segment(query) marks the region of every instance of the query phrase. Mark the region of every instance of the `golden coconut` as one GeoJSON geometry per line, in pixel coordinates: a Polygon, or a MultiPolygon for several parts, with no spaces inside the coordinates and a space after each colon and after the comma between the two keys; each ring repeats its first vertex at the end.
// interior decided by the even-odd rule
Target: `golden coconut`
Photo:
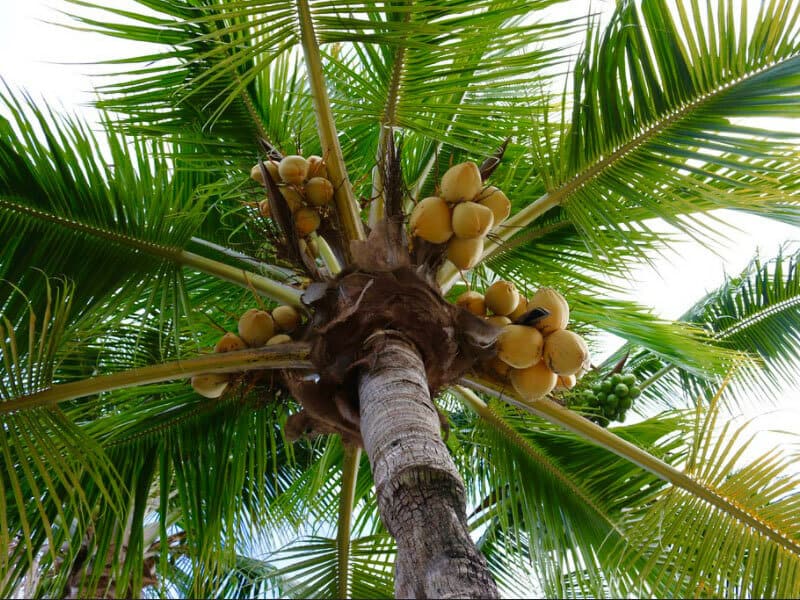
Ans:
{"type": "Polygon", "coordinates": [[[433,243],[440,244],[448,241],[453,236],[450,208],[442,198],[432,196],[424,199],[415,206],[411,214],[409,223],[411,234],[433,243]]]}
{"type": "Polygon", "coordinates": [[[223,335],[214,347],[214,352],[221,353],[239,350],[247,348],[247,345],[238,335],[228,332],[223,335]]]}
{"type": "Polygon", "coordinates": [[[323,206],[331,203],[334,195],[334,191],[332,183],[328,179],[321,177],[313,177],[305,184],[305,192],[307,201],[312,205],[317,206],[323,206]]]}
{"type": "Polygon", "coordinates": [[[306,158],[309,166],[308,171],[308,177],[312,178],[316,177],[328,178],[327,166],[321,157],[317,155],[311,155],[306,158]]]}
{"type": "Polygon", "coordinates": [[[467,201],[456,205],[453,210],[452,221],[452,229],[456,236],[463,239],[471,239],[477,237],[483,236],[491,229],[493,222],[493,216],[492,212],[489,208],[476,203],[467,201]]]}
{"type": "Polygon", "coordinates": [[[463,270],[471,269],[478,264],[483,253],[484,245],[484,238],[480,237],[469,239],[463,239],[454,237],[448,242],[447,253],[447,257],[458,269],[463,270]]]}
{"type": "Polygon", "coordinates": [[[543,308],[549,312],[549,315],[538,321],[535,325],[545,336],[557,330],[566,328],[569,320],[569,307],[565,298],[558,292],[551,288],[541,288],[534,295],[528,303],[527,308],[528,311],[538,308],[543,308]]]}
{"type": "Polygon", "coordinates": [[[587,345],[581,336],[569,330],[561,329],[552,333],[545,338],[543,354],[544,361],[552,371],[562,376],[573,375],[589,363],[589,353],[587,345]]]}
{"type": "Polygon", "coordinates": [[[440,183],[440,188],[442,197],[449,202],[461,202],[473,200],[480,192],[483,184],[478,166],[473,162],[465,162],[453,166],[446,171],[443,176],[440,183]]]}
{"type": "Polygon", "coordinates": [[[523,369],[531,366],[540,361],[543,347],[543,337],[536,328],[512,324],[504,327],[496,341],[497,356],[512,367],[523,369]]]}
{"type": "Polygon", "coordinates": [[[568,390],[573,388],[576,384],[576,375],[568,375],[564,376],[558,376],[557,379],[556,390],[568,390]]]}
{"type": "Polygon", "coordinates": [[[456,305],[460,306],[472,313],[478,316],[484,316],[486,313],[486,307],[483,295],[475,291],[468,291],[461,294],[456,300],[456,305]]]}
{"type": "Polygon", "coordinates": [[[511,320],[507,317],[502,315],[494,315],[486,317],[487,322],[497,327],[501,328],[507,325],[511,324],[511,320]]]}
{"type": "Polygon", "coordinates": [[[200,374],[196,375],[191,378],[191,384],[193,388],[198,394],[211,399],[220,397],[224,392],[230,380],[229,374],[223,373],[208,373],[206,374],[200,374]]]}
{"type": "Polygon", "coordinates": [[[300,236],[305,236],[316,230],[320,224],[320,217],[316,210],[311,208],[301,208],[294,213],[295,229],[300,236]]]}
{"type": "Polygon", "coordinates": [[[255,164],[251,169],[250,173],[250,177],[257,182],[262,185],[264,185],[264,180],[262,172],[259,164],[255,164]]]}
{"type": "Polygon", "coordinates": [[[245,341],[249,347],[255,347],[262,346],[273,336],[275,327],[273,319],[270,314],[266,311],[253,308],[245,312],[240,318],[238,322],[238,329],[239,337],[245,341]]]}
{"type": "Polygon", "coordinates": [[[306,178],[308,173],[309,167],[308,161],[300,155],[290,155],[283,158],[278,165],[278,171],[280,176],[285,182],[296,185],[301,185],[306,178]]]}
{"type": "Polygon", "coordinates": [[[503,192],[494,186],[489,186],[480,193],[476,200],[478,203],[489,208],[492,212],[494,217],[494,227],[503,222],[510,215],[511,209],[511,202],[503,192]]]}
{"type": "Polygon", "coordinates": [[[282,305],[275,308],[272,312],[272,318],[281,330],[290,332],[296,329],[299,325],[301,321],[301,315],[294,307],[286,305],[282,305]]]}
{"type": "Polygon", "coordinates": [[[510,379],[514,388],[524,400],[536,400],[544,396],[553,390],[557,383],[557,375],[548,369],[542,360],[537,363],[527,368],[521,369],[512,369],[510,373],[510,379]]]}
{"type": "MultiPolygon", "coordinates": [[[[278,164],[270,160],[264,161],[264,165],[272,178],[277,184],[281,179],[278,168],[278,164]]],[[[261,170],[259,164],[257,164],[252,167],[250,175],[252,179],[265,186],[265,181],[261,170]]]]}
{"type": "Polygon", "coordinates": [[[508,377],[512,368],[507,364],[497,357],[494,357],[488,361],[487,360],[486,366],[490,371],[495,373],[504,379],[508,377]]]}
{"type": "Polygon", "coordinates": [[[262,217],[267,218],[271,218],[271,210],[268,199],[263,199],[265,200],[260,201],[258,205],[259,212],[262,217]]]}
{"type": "Polygon", "coordinates": [[[514,284],[510,281],[500,280],[491,285],[485,292],[486,304],[489,309],[495,314],[508,316],[516,309],[519,303],[519,294],[514,284]]]}
{"type": "Polygon", "coordinates": [[[296,189],[293,186],[281,185],[280,190],[281,194],[285,200],[291,212],[294,213],[304,206],[304,196],[296,189]]]}
{"type": "Polygon", "coordinates": [[[527,312],[528,300],[524,297],[520,293],[518,303],[514,310],[508,315],[511,320],[514,321],[521,316],[527,312]]]}
{"type": "Polygon", "coordinates": [[[268,346],[280,344],[287,343],[292,341],[291,337],[285,334],[278,334],[268,340],[266,344],[268,346]]]}

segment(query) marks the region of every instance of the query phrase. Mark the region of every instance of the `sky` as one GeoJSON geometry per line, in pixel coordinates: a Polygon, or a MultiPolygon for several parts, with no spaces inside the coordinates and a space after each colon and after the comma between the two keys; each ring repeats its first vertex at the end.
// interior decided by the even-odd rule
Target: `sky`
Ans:
{"type": "MultiPolygon", "coordinates": [[[[103,58],[134,55],[142,51],[138,45],[104,36],[54,26],[48,22],[69,22],[60,12],[68,12],[72,7],[64,0],[0,0],[0,77],[14,88],[24,88],[36,99],[43,97],[54,107],[81,114],[91,122],[97,122],[97,113],[87,105],[93,100],[91,74],[98,75],[114,68],[90,64],[103,58]]],[[[748,263],[758,250],[763,258],[774,256],[782,243],[800,239],[800,233],[796,228],[759,218],[726,211],[723,219],[733,227],[726,233],[730,240],[710,251],[693,242],[686,242],[677,246],[677,252],[657,261],[655,268],[647,267],[636,269],[633,279],[625,284],[631,291],[628,297],[653,310],[656,315],[668,319],[678,317],[706,293],[718,287],[726,273],[735,275],[748,263]]],[[[767,407],[757,420],[757,428],[777,429],[800,429],[800,411],[794,391],[789,390],[778,407],[767,407]]],[[[104,5],[122,9],[135,10],[137,5],[129,0],[107,0],[104,5]]],[[[619,340],[609,335],[602,338],[602,346],[607,353],[619,344],[619,340]]],[[[594,2],[595,9],[608,11],[614,2],[594,2]]],[[[571,5],[586,6],[582,1],[571,5]]]]}

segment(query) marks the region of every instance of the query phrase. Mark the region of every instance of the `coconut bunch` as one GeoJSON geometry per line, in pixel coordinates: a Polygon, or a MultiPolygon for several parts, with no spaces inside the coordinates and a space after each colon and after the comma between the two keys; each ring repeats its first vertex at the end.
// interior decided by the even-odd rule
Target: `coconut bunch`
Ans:
{"type": "MultiPolygon", "coordinates": [[[[322,158],[313,154],[307,158],[299,155],[288,155],[278,162],[271,160],[264,163],[267,170],[272,178],[278,185],[281,194],[292,212],[295,229],[300,236],[307,236],[319,227],[321,220],[321,210],[332,203],[334,195],[333,183],[327,178],[327,168],[322,158]]],[[[265,181],[260,167],[257,163],[251,170],[250,177],[265,186],[265,181]]],[[[268,200],[264,199],[258,204],[260,214],[266,218],[272,218],[268,200]]]]}
{"type": "MultiPolygon", "coordinates": [[[[214,352],[221,353],[291,342],[290,333],[294,332],[301,324],[301,315],[295,308],[287,305],[281,305],[270,311],[255,309],[250,309],[240,316],[237,327],[238,335],[230,332],[225,333],[218,341],[214,348],[214,352]]],[[[233,374],[227,373],[206,373],[193,376],[191,380],[191,385],[198,394],[208,398],[217,398],[222,395],[230,382],[233,374]]]]}
{"type": "Polygon", "coordinates": [[[508,378],[517,392],[526,400],[535,400],[549,393],[558,387],[570,390],[589,365],[589,352],[585,341],[577,334],[567,329],[569,318],[569,308],[564,296],[550,288],[540,288],[529,301],[519,293],[512,282],[501,280],[491,285],[483,295],[473,291],[466,292],[457,298],[456,303],[473,313],[486,319],[502,329],[496,343],[497,354],[485,367],[504,378],[508,378]]]}
{"type": "Polygon", "coordinates": [[[470,269],[477,265],[483,253],[485,236],[510,215],[511,203],[504,193],[494,186],[484,186],[479,168],[474,162],[465,162],[449,168],[441,179],[439,196],[426,197],[415,206],[410,216],[410,229],[412,235],[435,244],[447,244],[447,258],[460,270],[470,269]]]}
{"type": "Polygon", "coordinates": [[[590,414],[589,418],[602,425],[607,425],[610,420],[624,421],[627,410],[631,408],[633,402],[641,393],[635,374],[612,373],[605,376],[596,381],[590,388],[581,392],[574,401],[573,408],[581,410],[590,414]]]}

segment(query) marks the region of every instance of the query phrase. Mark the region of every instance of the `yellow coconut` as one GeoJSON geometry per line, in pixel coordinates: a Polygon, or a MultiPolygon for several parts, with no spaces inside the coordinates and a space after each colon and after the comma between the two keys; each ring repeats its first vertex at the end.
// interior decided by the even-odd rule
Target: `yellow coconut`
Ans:
{"type": "Polygon", "coordinates": [[[568,375],[564,376],[558,376],[555,390],[568,390],[573,388],[576,384],[576,375],[568,375]]]}
{"type": "Polygon", "coordinates": [[[438,244],[446,242],[452,237],[453,233],[452,229],[450,208],[442,198],[432,196],[424,199],[415,206],[411,214],[409,223],[411,234],[430,242],[438,244]]]}
{"type": "Polygon", "coordinates": [[[509,216],[511,209],[511,202],[503,192],[494,186],[489,186],[480,193],[476,200],[480,204],[487,207],[492,211],[494,218],[494,227],[503,222],[509,216]]]}
{"type": "Polygon", "coordinates": [[[461,202],[473,200],[480,192],[483,184],[478,166],[473,162],[465,162],[453,166],[446,171],[443,176],[440,183],[440,188],[442,197],[449,202],[461,202]]]}
{"type": "Polygon", "coordinates": [[[273,336],[275,327],[273,319],[270,314],[266,311],[253,308],[245,312],[240,318],[238,322],[238,329],[239,337],[245,341],[249,347],[255,347],[262,346],[273,336]]]}
{"type": "Polygon", "coordinates": [[[468,291],[461,294],[456,300],[456,305],[460,306],[472,313],[479,316],[484,316],[486,313],[486,307],[483,295],[478,292],[472,291],[468,291]]]}
{"type": "Polygon", "coordinates": [[[268,340],[266,344],[268,346],[280,344],[287,343],[292,341],[291,337],[285,334],[278,334],[268,340]]]}
{"type": "Polygon", "coordinates": [[[487,360],[486,366],[488,370],[497,374],[502,378],[507,378],[512,368],[500,359],[498,357],[494,357],[488,361],[487,360]]]}
{"type": "Polygon", "coordinates": [[[332,183],[328,179],[321,177],[313,177],[305,184],[305,192],[307,201],[312,205],[317,206],[323,206],[331,203],[334,195],[334,191],[332,183]]]}
{"type": "Polygon", "coordinates": [[[327,166],[321,157],[317,155],[311,155],[306,158],[309,166],[308,171],[308,177],[312,178],[315,177],[321,177],[328,178],[327,166]]]}
{"type": "Polygon", "coordinates": [[[535,308],[543,308],[549,312],[549,315],[537,322],[535,326],[545,335],[547,335],[557,330],[566,328],[569,320],[569,307],[564,297],[558,292],[551,288],[541,288],[534,295],[528,303],[527,310],[532,310],[535,308]]]}
{"type": "Polygon", "coordinates": [[[463,270],[471,269],[478,264],[483,253],[484,245],[484,238],[480,237],[469,239],[463,239],[454,237],[448,242],[447,253],[447,257],[458,269],[463,270]]]}
{"type": "Polygon", "coordinates": [[[293,186],[281,185],[279,189],[289,208],[292,213],[297,211],[303,207],[304,201],[303,195],[296,189],[293,186]]]}
{"type": "Polygon", "coordinates": [[[271,210],[268,199],[263,199],[265,200],[260,201],[258,205],[259,212],[262,217],[267,218],[271,218],[271,210]]]}
{"type": "Polygon", "coordinates": [[[228,332],[218,341],[214,348],[214,352],[221,353],[244,349],[248,346],[240,337],[235,334],[228,332]]]}
{"type": "Polygon", "coordinates": [[[545,338],[543,354],[544,361],[552,371],[562,376],[573,375],[589,364],[589,353],[587,345],[581,336],[569,330],[561,329],[552,333],[545,338]]]}
{"type": "Polygon", "coordinates": [[[250,173],[250,177],[257,182],[262,185],[264,185],[264,180],[262,172],[259,164],[255,164],[251,169],[250,173]]]}
{"type": "Polygon", "coordinates": [[[541,361],[525,369],[512,369],[510,373],[510,379],[514,388],[524,400],[530,401],[539,399],[549,393],[555,388],[557,381],[557,375],[548,369],[549,368],[541,361]]]}
{"type": "Polygon", "coordinates": [[[194,390],[199,394],[207,398],[218,398],[223,394],[230,380],[229,374],[221,373],[208,373],[206,374],[200,374],[196,375],[191,378],[191,384],[194,390]]]}
{"type": "Polygon", "coordinates": [[[306,178],[308,173],[309,167],[308,161],[300,155],[290,155],[283,158],[278,165],[278,171],[281,178],[288,183],[296,185],[301,185],[306,178]]]}
{"type": "Polygon", "coordinates": [[[512,322],[527,312],[528,301],[523,295],[519,295],[518,303],[514,310],[508,315],[512,322]]]}
{"type": "Polygon", "coordinates": [[[320,226],[320,217],[316,210],[311,208],[301,208],[294,213],[295,229],[300,236],[305,236],[314,231],[320,226]]]}
{"type": "MultiPolygon", "coordinates": [[[[272,178],[276,183],[281,181],[277,163],[270,160],[264,161],[264,165],[272,178]]],[[[250,175],[252,179],[265,186],[265,181],[259,165],[257,164],[252,167],[250,175]]]]}
{"type": "Polygon", "coordinates": [[[294,307],[286,305],[282,305],[275,308],[272,312],[272,318],[281,330],[290,332],[296,329],[299,325],[301,321],[301,315],[294,307]]]}
{"type": "Polygon", "coordinates": [[[454,208],[452,218],[452,229],[456,236],[463,239],[470,239],[483,236],[491,229],[493,222],[493,215],[490,209],[477,203],[470,201],[457,204],[454,208]]]}
{"type": "Polygon", "coordinates": [[[502,315],[494,315],[486,317],[487,322],[497,327],[501,328],[507,325],[511,324],[511,320],[507,317],[502,315]]]}
{"type": "Polygon", "coordinates": [[[543,338],[540,332],[534,328],[521,325],[510,324],[504,327],[498,337],[496,344],[497,356],[512,367],[523,369],[533,365],[541,360],[543,345],[543,338]]]}
{"type": "Polygon", "coordinates": [[[500,280],[490,286],[485,292],[486,304],[489,309],[495,314],[508,316],[515,310],[519,303],[519,294],[514,284],[510,281],[500,280]]]}

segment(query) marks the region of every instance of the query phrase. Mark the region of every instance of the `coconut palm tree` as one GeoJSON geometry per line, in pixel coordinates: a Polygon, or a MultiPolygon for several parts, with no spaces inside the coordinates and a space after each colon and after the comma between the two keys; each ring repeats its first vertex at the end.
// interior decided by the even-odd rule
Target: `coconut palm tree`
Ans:
{"type": "Polygon", "coordinates": [[[800,498],[793,454],[781,447],[747,455],[749,430],[729,418],[739,407],[767,403],[794,375],[800,341],[798,252],[791,247],[732,276],[675,322],[658,319],[613,283],[675,245],[654,222],[713,246],[727,209],[798,224],[796,135],[769,127],[762,117],[796,118],[800,69],[800,4],[766,0],[755,10],[740,2],[620,2],[602,29],[589,19],[555,19],[552,1],[138,0],[142,11],[132,12],[72,0],[73,26],[142,42],[142,55],[107,62],[117,75],[96,88],[105,126],[99,133],[7,86],[3,93],[0,145],[1,311],[0,444],[0,584],[3,596],[438,597],[548,596],[795,597],[800,595],[800,498]],[[502,376],[485,368],[500,330],[452,303],[465,289],[481,291],[502,278],[528,296],[542,286],[560,290],[570,304],[570,329],[581,333],[597,353],[599,333],[610,332],[626,340],[620,350],[595,362],[572,389],[567,385],[541,398],[522,394],[502,376]],[[448,247],[410,236],[404,223],[416,202],[439,193],[449,167],[470,161],[512,200],[512,216],[487,236],[479,265],[461,272],[444,258],[448,247]],[[299,230],[272,165],[292,155],[322,156],[334,196],[315,231],[299,230]],[[279,304],[294,307],[304,320],[288,341],[221,352],[209,350],[250,309],[270,309],[279,304]],[[615,374],[642,390],[629,410],[637,422],[624,425],[625,410],[595,402],[615,374]],[[188,379],[205,374],[216,376],[224,392],[199,395],[188,379]],[[563,40],[584,36],[578,52],[563,40]]]}

